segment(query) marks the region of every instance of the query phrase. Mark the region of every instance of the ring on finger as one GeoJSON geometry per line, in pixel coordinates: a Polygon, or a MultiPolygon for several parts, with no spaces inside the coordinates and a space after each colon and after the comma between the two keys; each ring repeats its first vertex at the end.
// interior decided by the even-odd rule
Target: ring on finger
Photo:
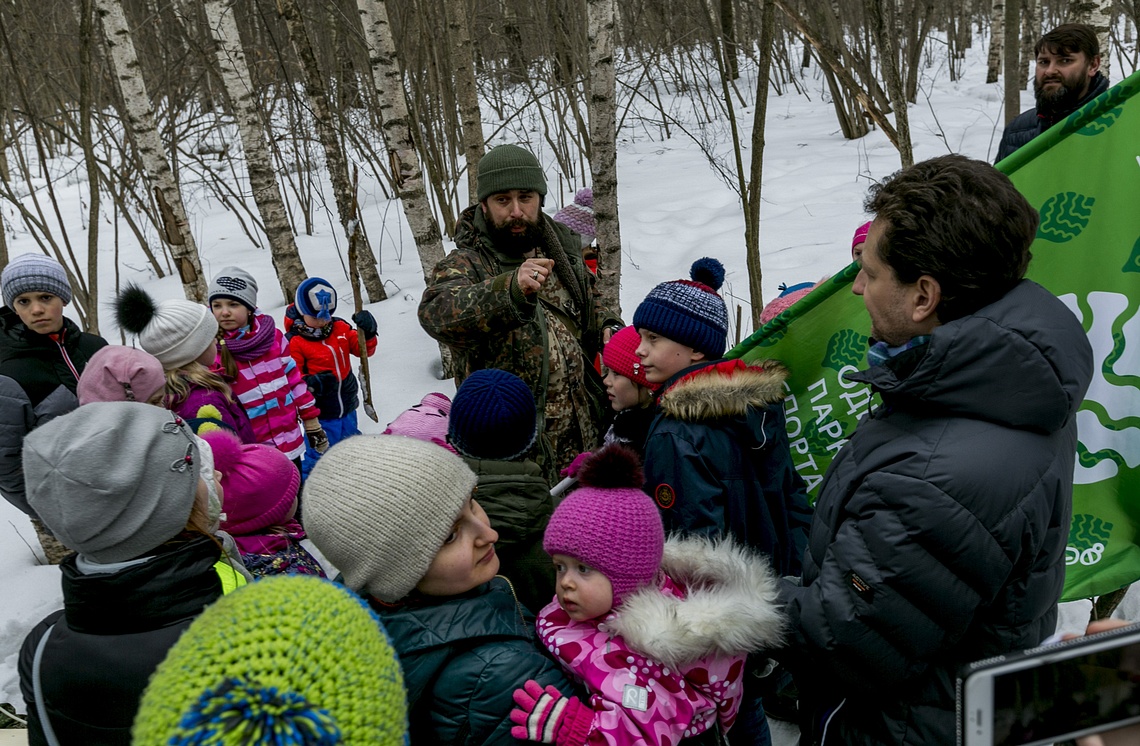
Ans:
{"type": "Polygon", "coordinates": [[[532,274],[533,279],[538,280],[540,274],[538,270],[534,270],[532,274]]]}

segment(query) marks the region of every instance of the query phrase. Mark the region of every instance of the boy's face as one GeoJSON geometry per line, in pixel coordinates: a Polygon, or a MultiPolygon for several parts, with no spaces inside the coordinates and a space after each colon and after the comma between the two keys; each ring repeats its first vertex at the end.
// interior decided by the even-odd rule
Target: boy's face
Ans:
{"type": "Polygon", "coordinates": [[[61,331],[63,324],[63,300],[58,296],[42,291],[30,291],[16,296],[12,301],[13,310],[28,329],[40,334],[51,334],[61,331]]]}
{"type": "Polygon", "coordinates": [[[583,621],[600,617],[609,612],[613,606],[612,584],[602,573],[572,557],[558,553],[551,555],[556,571],[556,593],[559,604],[573,621],[583,621]]]}
{"type": "Polygon", "coordinates": [[[705,359],[705,354],[644,328],[638,330],[641,341],[635,353],[642,361],[646,378],[650,383],[663,383],[678,372],[695,363],[705,359]]]}
{"type": "Polygon", "coordinates": [[[415,587],[422,593],[431,596],[451,596],[466,592],[492,579],[499,571],[500,561],[493,545],[499,536],[491,526],[487,515],[473,498],[469,498],[456,520],[451,532],[436,555],[428,571],[415,587]]]}
{"type": "Polygon", "coordinates": [[[331,319],[327,320],[323,320],[317,317],[306,314],[302,314],[302,319],[307,326],[314,329],[321,329],[331,323],[331,319]]]}
{"type": "Polygon", "coordinates": [[[221,328],[226,331],[232,331],[249,325],[250,311],[242,302],[228,298],[216,298],[210,302],[211,309],[221,328]]]}

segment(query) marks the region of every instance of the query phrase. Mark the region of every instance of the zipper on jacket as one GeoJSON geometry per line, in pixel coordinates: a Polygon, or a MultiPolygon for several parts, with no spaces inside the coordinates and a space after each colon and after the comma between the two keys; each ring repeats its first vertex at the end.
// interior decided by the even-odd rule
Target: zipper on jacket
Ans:
{"type": "Polygon", "coordinates": [[[64,332],[62,331],[57,334],[49,335],[57,345],[64,361],[78,384],[79,377],[79,373],[70,359],[62,342],[64,332]]]}

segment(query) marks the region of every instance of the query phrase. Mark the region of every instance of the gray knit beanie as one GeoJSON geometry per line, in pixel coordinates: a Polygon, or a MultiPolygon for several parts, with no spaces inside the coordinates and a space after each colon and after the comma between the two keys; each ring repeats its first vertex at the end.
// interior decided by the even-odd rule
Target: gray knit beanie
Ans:
{"type": "Polygon", "coordinates": [[[83,406],[32,431],[24,440],[23,463],[29,504],[58,539],[87,558],[102,563],[122,562],[144,555],[180,533],[186,525],[195,501],[201,457],[197,440],[188,424],[168,411],[139,402],[97,402],[83,406]]]}
{"type": "Polygon", "coordinates": [[[364,590],[381,601],[394,602],[404,598],[426,574],[478,480],[460,457],[433,443],[396,435],[359,435],[345,440],[331,448],[317,463],[306,482],[304,492],[304,518],[306,532],[323,555],[343,573],[345,584],[354,591],[364,590]]]}
{"type": "Polygon", "coordinates": [[[507,144],[495,147],[480,159],[477,170],[477,199],[481,202],[491,195],[515,189],[533,191],[545,197],[547,191],[547,185],[541,165],[533,154],[520,146],[507,144]]]}
{"type": "Polygon", "coordinates": [[[65,306],[72,300],[72,292],[65,269],[58,261],[46,255],[31,253],[15,257],[4,267],[0,279],[0,290],[5,305],[11,308],[16,297],[27,292],[46,292],[61,298],[65,306]]]}
{"type": "Polygon", "coordinates": [[[256,311],[258,286],[252,275],[245,270],[238,267],[226,267],[211,282],[208,289],[208,303],[217,298],[226,298],[239,301],[249,308],[251,312],[256,311]]]}

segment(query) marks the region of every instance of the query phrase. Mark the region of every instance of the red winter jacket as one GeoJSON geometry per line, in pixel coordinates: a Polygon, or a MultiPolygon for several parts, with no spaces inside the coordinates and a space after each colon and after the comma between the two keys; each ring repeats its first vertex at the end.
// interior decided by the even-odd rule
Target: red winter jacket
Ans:
{"type": "MultiPolygon", "coordinates": [[[[325,338],[318,340],[309,338],[294,330],[294,324],[302,318],[293,304],[286,309],[284,324],[290,353],[317,400],[317,405],[321,412],[321,419],[338,419],[359,407],[358,392],[359,386],[352,369],[350,354],[359,357],[360,353],[357,331],[347,322],[335,316],[332,322],[332,332],[325,338]]],[[[371,356],[377,348],[377,337],[366,339],[367,354],[371,356]]]]}

